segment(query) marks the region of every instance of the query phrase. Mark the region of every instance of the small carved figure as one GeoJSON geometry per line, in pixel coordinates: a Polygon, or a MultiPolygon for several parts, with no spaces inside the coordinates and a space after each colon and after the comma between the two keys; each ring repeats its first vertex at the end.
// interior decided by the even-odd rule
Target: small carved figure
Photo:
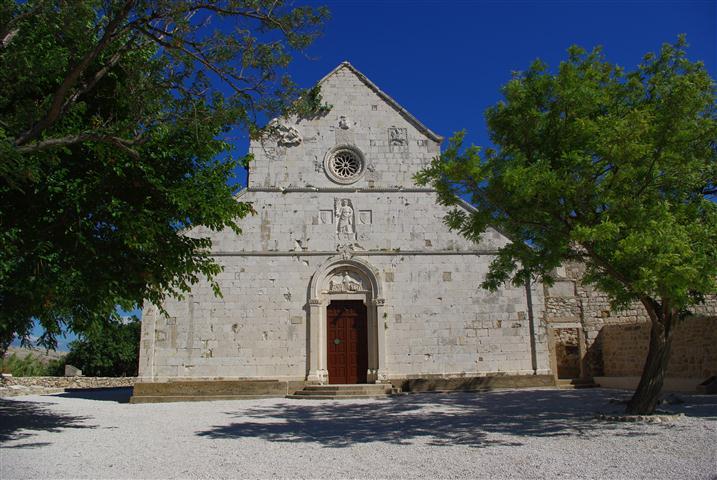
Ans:
{"type": "Polygon", "coordinates": [[[344,271],[343,274],[342,279],[342,283],[343,291],[349,291],[350,289],[351,281],[348,272],[344,271]]]}
{"type": "Polygon", "coordinates": [[[347,129],[350,127],[348,118],[345,116],[340,116],[339,118],[339,122],[338,124],[341,129],[347,129]]]}

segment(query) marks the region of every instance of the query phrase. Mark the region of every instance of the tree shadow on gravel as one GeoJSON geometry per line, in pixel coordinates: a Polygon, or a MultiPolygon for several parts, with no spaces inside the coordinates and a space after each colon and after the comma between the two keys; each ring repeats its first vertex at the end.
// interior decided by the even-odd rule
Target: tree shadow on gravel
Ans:
{"type": "Polygon", "coordinates": [[[541,390],[508,390],[485,393],[415,394],[370,402],[288,400],[264,407],[248,408],[226,413],[238,421],[213,427],[196,435],[217,439],[254,437],[276,442],[314,442],[326,447],[344,447],[358,443],[381,442],[396,444],[410,444],[418,440],[437,446],[464,445],[474,447],[483,447],[499,445],[518,446],[523,444],[522,437],[552,437],[563,436],[584,437],[608,431],[615,435],[629,435],[637,430],[642,435],[658,434],[645,432],[639,425],[599,422],[593,419],[595,413],[609,409],[608,397],[614,393],[575,391],[541,390]]]}
{"type": "Polygon", "coordinates": [[[34,435],[33,431],[58,432],[67,428],[95,428],[95,426],[83,424],[89,418],[56,412],[51,408],[53,404],[15,400],[10,400],[0,397],[0,447],[5,448],[31,448],[46,445],[43,442],[26,443],[9,446],[5,443],[12,441],[21,441],[34,435]]]}

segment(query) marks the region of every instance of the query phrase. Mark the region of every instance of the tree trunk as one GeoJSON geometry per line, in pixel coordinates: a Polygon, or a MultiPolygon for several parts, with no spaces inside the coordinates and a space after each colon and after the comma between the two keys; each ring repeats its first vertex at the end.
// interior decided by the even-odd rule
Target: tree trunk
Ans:
{"type": "Polygon", "coordinates": [[[649,350],[638,387],[628,404],[626,410],[628,414],[650,415],[654,413],[662,390],[664,378],[667,368],[671,350],[672,334],[672,312],[661,312],[653,304],[649,306],[644,302],[651,319],[649,350]]]}

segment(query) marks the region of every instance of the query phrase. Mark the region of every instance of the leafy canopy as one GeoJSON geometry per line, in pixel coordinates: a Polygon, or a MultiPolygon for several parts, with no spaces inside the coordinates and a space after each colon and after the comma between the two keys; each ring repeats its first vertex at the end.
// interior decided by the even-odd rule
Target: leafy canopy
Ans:
{"type": "Polygon", "coordinates": [[[108,377],[129,376],[137,376],[138,369],[141,323],[136,317],[131,317],[127,320],[113,320],[95,326],[82,333],[78,339],[70,343],[70,351],[65,358],[65,363],[80,368],[84,376],[104,376],[108,377]]]}
{"type": "Polygon", "coordinates": [[[231,186],[235,169],[249,160],[232,156],[229,134],[241,131],[259,134],[262,120],[289,112],[307,116],[323,108],[319,91],[302,92],[281,72],[290,62],[292,53],[307,47],[316,36],[328,12],[308,7],[292,7],[280,0],[227,0],[210,2],[167,0],[90,0],[79,2],[33,0],[26,2],[0,0],[0,347],[7,346],[15,334],[26,339],[34,318],[47,330],[39,343],[52,347],[62,327],[81,332],[115,315],[117,304],[127,311],[146,300],[159,305],[166,294],[179,296],[202,276],[212,279],[221,269],[207,253],[211,240],[181,235],[182,230],[200,225],[212,230],[227,228],[239,232],[238,220],[253,211],[250,205],[235,201],[236,186],[231,186]]]}
{"type": "Polygon", "coordinates": [[[454,207],[463,196],[477,208],[469,213],[456,208],[445,218],[448,225],[474,241],[491,225],[515,241],[500,249],[483,286],[494,289],[505,282],[523,283],[531,274],[550,284],[552,271],[566,260],[586,262],[588,281],[608,293],[617,306],[645,298],[655,299],[668,310],[682,311],[699,301],[704,294],[717,291],[717,205],[714,201],[717,190],[717,116],[715,84],[701,62],[688,61],[682,36],[675,44],[665,44],[657,55],[648,54],[635,70],[628,72],[607,62],[599,48],[589,52],[573,46],[555,74],[542,61],[535,61],[526,72],[518,73],[503,88],[504,100],[487,110],[487,123],[496,149],[462,148],[464,133],[455,134],[445,152],[417,176],[418,183],[436,186],[442,204],[454,207]]]}

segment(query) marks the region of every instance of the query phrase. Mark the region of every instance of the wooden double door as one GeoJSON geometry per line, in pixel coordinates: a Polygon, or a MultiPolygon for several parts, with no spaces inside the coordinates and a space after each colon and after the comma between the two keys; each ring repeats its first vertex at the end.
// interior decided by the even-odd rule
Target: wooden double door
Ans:
{"type": "Polygon", "coordinates": [[[346,384],[367,383],[368,357],[368,342],[367,311],[366,307],[362,301],[345,300],[343,301],[332,301],[327,308],[327,353],[329,380],[329,384],[346,384]]]}

